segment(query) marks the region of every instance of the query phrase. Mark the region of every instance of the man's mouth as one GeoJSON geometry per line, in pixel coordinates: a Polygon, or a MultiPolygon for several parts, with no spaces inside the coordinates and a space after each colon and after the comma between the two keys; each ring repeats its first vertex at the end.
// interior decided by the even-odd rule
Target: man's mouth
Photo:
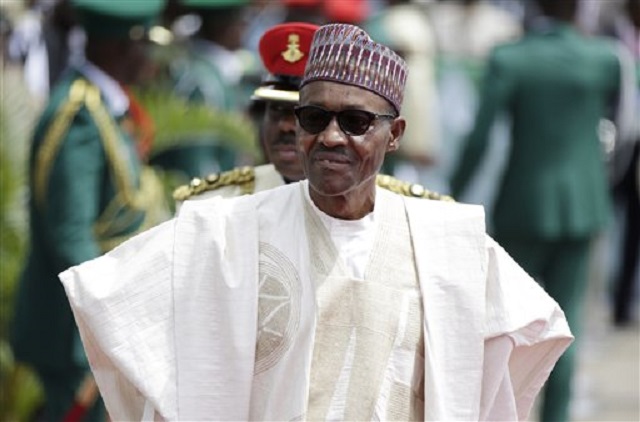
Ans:
{"type": "Polygon", "coordinates": [[[314,154],[313,159],[318,162],[329,164],[349,164],[350,160],[348,156],[342,153],[331,152],[327,151],[321,151],[314,154]]]}
{"type": "Polygon", "coordinates": [[[295,144],[279,144],[272,147],[272,151],[280,157],[286,159],[298,159],[297,149],[295,144]]]}

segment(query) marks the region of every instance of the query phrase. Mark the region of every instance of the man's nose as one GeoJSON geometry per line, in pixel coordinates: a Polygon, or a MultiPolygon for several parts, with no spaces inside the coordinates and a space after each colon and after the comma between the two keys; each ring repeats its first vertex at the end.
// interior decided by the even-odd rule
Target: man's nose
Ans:
{"type": "Polygon", "coordinates": [[[295,132],[296,128],[296,119],[295,115],[292,111],[291,113],[286,113],[281,116],[278,123],[280,131],[285,132],[295,132]]]}
{"type": "Polygon", "coordinates": [[[329,123],[318,135],[318,141],[329,148],[337,146],[347,144],[347,136],[342,130],[339,126],[336,116],[333,116],[329,123]]]}

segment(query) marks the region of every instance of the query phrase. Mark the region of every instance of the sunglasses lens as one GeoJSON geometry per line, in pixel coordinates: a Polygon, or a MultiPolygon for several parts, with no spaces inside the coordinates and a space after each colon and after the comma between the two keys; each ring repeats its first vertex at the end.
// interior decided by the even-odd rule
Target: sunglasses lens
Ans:
{"type": "Polygon", "coordinates": [[[338,122],[343,131],[348,134],[357,136],[366,133],[375,117],[373,114],[360,110],[343,110],[338,115],[338,122]]]}
{"type": "Polygon", "coordinates": [[[320,108],[311,106],[296,108],[296,113],[300,126],[306,131],[311,134],[316,134],[321,132],[329,123],[332,117],[332,114],[320,108]]]}
{"type": "Polygon", "coordinates": [[[316,106],[303,106],[295,109],[295,113],[298,119],[300,126],[307,132],[311,134],[317,134],[324,130],[332,119],[336,114],[338,123],[342,131],[349,135],[357,136],[362,135],[367,132],[373,122],[376,118],[375,114],[362,110],[345,110],[338,112],[332,112],[316,106]]]}

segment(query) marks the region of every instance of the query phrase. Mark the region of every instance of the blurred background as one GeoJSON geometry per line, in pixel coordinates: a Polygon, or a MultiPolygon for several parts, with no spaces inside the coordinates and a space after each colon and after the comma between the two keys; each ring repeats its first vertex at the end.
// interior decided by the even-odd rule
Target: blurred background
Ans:
{"type": "MultiPolygon", "coordinates": [[[[260,35],[272,25],[288,21],[353,23],[364,27],[373,38],[392,47],[407,60],[410,73],[402,114],[407,117],[408,127],[400,151],[387,159],[383,171],[396,177],[447,194],[452,193],[451,179],[462,154],[467,137],[474,127],[484,85],[489,71],[488,62],[494,48],[520,39],[539,23],[540,11],[533,0],[274,0],[218,1],[214,8],[193,7],[180,0],[168,0],[160,19],[148,33],[151,62],[139,83],[131,87],[139,101],[143,124],[137,139],[145,161],[161,182],[169,215],[173,210],[172,191],[192,178],[263,162],[249,97],[266,75],[257,52],[260,35]]],[[[611,223],[597,237],[590,254],[589,277],[572,402],[571,421],[640,421],[640,354],[638,248],[639,213],[627,212],[637,207],[640,172],[637,159],[640,40],[638,12],[640,0],[581,0],[574,24],[580,34],[594,40],[606,39],[622,51],[627,72],[618,97],[600,121],[597,129],[614,212],[611,223]],[[623,272],[627,288],[616,297],[623,272]]],[[[72,65],[82,62],[86,37],[68,0],[2,0],[0,7],[1,55],[0,123],[0,421],[43,421],[39,412],[43,402],[41,382],[29,366],[16,360],[8,339],[20,275],[29,247],[29,150],[35,124],[50,99],[50,93],[72,65]]],[[[487,148],[479,169],[455,200],[483,204],[490,212],[510,153],[511,137],[509,118],[498,117],[492,124],[487,148]]],[[[128,0],[112,0],[127,6],[128,0]]]]}

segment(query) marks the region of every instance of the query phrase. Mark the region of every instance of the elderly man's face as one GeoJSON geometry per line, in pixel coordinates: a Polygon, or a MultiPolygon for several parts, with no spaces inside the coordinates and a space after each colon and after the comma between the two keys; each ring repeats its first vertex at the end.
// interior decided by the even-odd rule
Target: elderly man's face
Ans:
{"type": "Polygon", "coordinates": [[[343,119],[342,128],[337,116],[332,117],[328,124],[319,131],[310,130],[300,123],[300,113],[297,127],[298,147],[305,173],[313,190],[321,196],[335,196],[344,195],[352,191],[359,192],[363,195],[370,195],[375,187],[375,176],[378,172],[387,152],[396,150],[405,125],[403,118],[395,119],[388,115],[394,114],[393,107],[383,98],[367,90],[348,85],[325,81],[316,81],[304,86],[301,91],[300,106],[316,106],[332,112],[339,112],[345,110],[360,110],[386,116],[373,119],[370,124],[362,126],[364,133],[355,135],[344,132],[359,121],[343,119]]]}
{"type": "Polygon", "coordinates": [[[288,181],[297,181],[304,178],[304,173],[297,152],[295,136],[296,124],[294,112],[295,103],[269,101],[266,105],[264,115],[262,122],[262,145],[266,160],[273,164],[278,172],[288,181]]]}

